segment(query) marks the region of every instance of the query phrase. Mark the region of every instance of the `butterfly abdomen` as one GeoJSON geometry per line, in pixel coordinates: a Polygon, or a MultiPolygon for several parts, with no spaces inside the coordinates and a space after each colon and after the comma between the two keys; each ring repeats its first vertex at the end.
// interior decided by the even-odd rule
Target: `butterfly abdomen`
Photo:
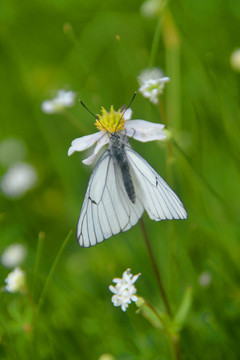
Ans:
{"type": "Polygon", "coordinates": [[[129,168],[129,164],[124,144],[121,143],[117,145],[113,144],[112,143],[111,149],[112,155],[116,161],[121,171],[124,186],[128,196],[132,203],[135,203],[136,197],[136,195],[129,168]]]}

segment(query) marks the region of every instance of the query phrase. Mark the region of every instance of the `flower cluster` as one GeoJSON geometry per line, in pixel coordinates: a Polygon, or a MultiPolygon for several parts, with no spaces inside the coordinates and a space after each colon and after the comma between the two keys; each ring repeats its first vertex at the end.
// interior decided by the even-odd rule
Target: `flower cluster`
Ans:
{"type": "Polygon", "coordinates": [[[13,268],[20,265],[24,260],[26,256],[27,252],[26,247],[18,242],[7,247],[3,253],[1,257],[1,262],[4,267],[9,268],[13,268]]]}
{"type": "Polygon", "coordinates": [[[0,188],[6,197],[14,199],[17,199],[23,196],[28,191],[34,187],[37,181],[37,174],[35,168],[31,165],[27,163],[22,162],[20,163],[16,163],[10,167],[0,180],[0,188]]]}
{"type": "Polygon", "coordinates": [[[76,94],[72,91],[60,90],[57,93],[56,97],[50,100],[46,100],[42,102],[41,107],[42,111],[49,114],[54,113],[58,113],[62,111],[67,107],[69,107],[73,106],[76,94]]]}
{"type": "Polygon", "coordinates": [[[21,292],[25,292],[26,288],[26,276],[25,272],[18,267],[11,272],[10,272],[5,280],[6,285],[7,284],[2,290],[5,291],[12,293],[21,292]]]}
{"type": "Polygon", "coordinates": [[[166,0],[145,0],[147,1],[143,2],[140,8],[140,11],[143,16],[148,17],[155,17],[160,15],[164,8],[166,4],[166,0]]]}
{"type": "Polygon", "coordinates": [[[148,69],[143,71],[138,78],[138,79],[140,86],[139,91],[144,97],[149,99],[153,104],[157,104],[158,102],[159,97],[162,93],[165,85],[165,83],[170,81],[170,77],[164,77],[162,71],[161,72],[158,68],[154,68],[152,69],[148,69]]]}
{"type": "Polygon", "coordinates": [[[230,59],[230,63],[232,67],[235,71],[240,72],[240,48],[239,48],[235,50],[234,50],[231,55],[230,59]]]}
{"type": "Polygon", "coordinates": [[[112,297],[112,301],[115,307],[116,306],[121,306],[122,311],[126,311],[126,310],[131,301],[135,302],[138,301],[138,297],[135,295],[137,291],[137,290],[133,284],[134,284],[140,275],[141,274],[134,275],[134,276],[130,273],[131,269],[128,269],[123,273],[122,278],[115,278],[114,277],[113,282],[117,284],[115,286],[111,285],[109,287],[110,291],[114,294],[112,297]]]}

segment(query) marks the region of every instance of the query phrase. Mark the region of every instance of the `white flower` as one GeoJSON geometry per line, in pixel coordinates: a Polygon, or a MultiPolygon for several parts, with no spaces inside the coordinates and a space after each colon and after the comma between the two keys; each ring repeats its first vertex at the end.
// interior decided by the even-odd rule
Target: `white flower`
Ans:
{"type": "Polygon", "coordinates": [[[24,260],[27,252],[25,246],[24,246],[21,244],[12,244],[6,248],[1,257],[1,264],[7,268],[13,268],[20,265],[24,260]]]}
{"type": "Polygon", "coordinates": [[[73,106],[76,94],[73,91],[59,90],[56,97],[51,100],[46,100],[42,102],[41,107],[42,111],[46,113],[58,113],[62,111],[65,107],[69,107],[73,106]]]}
{"type": "Polygon", "coordinates": [[[149,99],[152,103],[157,104],[159,96],[162,94],[165,84],[165,83],[170,81],[170,77],[163,77],[163,73],[157,68],[152,68],[154,69],[148,69],[143,71],[138,78],[139,83],[140,85],[139,92],[141,92],[144,97],[149,99]]]}
{"type": "Polygon", "coordinates": [[[113,355],[106,353],[105,353],[101,355],[98,360],[115,360],[115,357],[113,355]]]}
{"type": "Polygon", "coordinates": [[[131,301],[135,302],[138,301],[138,297],[135,295],[137,291],[137,290],[133,284],[134,284],[140,275],[141,274],[134,275],[134,276],[130,273],[131,269],[128,269],[123,273],[122,278],[115,278],[114,277],[113,282],[117,284],[115,286],[111,285],[109,287],[110,291],[116,295],[112,295],[112,301],[114,306],[121,306],[122,311],[126,311],[126,310],[131,301]]]}
{"type": "Polygon", "coordinates": [[[26,288],[26,276],[25,272],[18,267],[11,272],[10,272],[5,280],[6,285],[7,284],[3,289],[3,290],[11,293],[20,292],[24,292],[26,288]]]}
{"type": "Polygon", "coordinates": [[[18,198],[22,196],[29,190],[35,186],[37,179],[37,174],[35,168],[29,164],[25,163],[16,163],[8,169],[8,170],[3,176],[0,181],[0,188],[3,193],[9,198],[18,198]]]}
{"type": "Polygon", "coordinates": [[[72,155],[76,151],[82,151],[87,149],[97,143],[94,150],[92,155],[83,161],[84,164],[88,165],[92,164],[96,156],[102,147],[107,144],[110,140],[109,134],[114,133],[115,131],[139,141],[144,142],[156,140],[162,140],[166,138],[166,135],[163,131],[164,125],[150,122],[142,120],[129,120],[132,112],[130,108],[124,113],[120,109],[117,113],[114,110],[112,106],[109,112],[102,108],[102,115],[97,115],[97,119],[95,124],[100,131],[96,133],[78,138],[72,141],[71,145],[68,151],[68,156],[72,155]]]}
{"type": "Polygon", "coordinates": [[[235,71],[240,72],[240,48],[236,49],[231,55],[230,59],[230,63],[232,67],[235,71]]]}
{"type": "Polygon", "coordinates": [[[208,287],[211,283],[212,279],[212,275],[209,272],[206,271],[202,272],[199,276],[198,281],[200,286],[203,287],[208,287]]]}
{"type": "Polygon", "coordinates": [[[140,9],[142,15],[146,17],[152,17],[160,15],[165,5],[166,1],[164,0],[148,0],[144,2],[143,2],[140,9]]]}

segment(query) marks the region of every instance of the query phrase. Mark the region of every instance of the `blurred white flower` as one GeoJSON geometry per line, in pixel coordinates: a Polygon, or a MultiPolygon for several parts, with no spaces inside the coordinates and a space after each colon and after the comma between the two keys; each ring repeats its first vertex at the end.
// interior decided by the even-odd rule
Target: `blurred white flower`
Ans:
{"type": "Polygon", "coordinates": [[[232,67],[235,71],[240,72],[240,48],[236,49],[231,55],[230,59],[230,63],[232,67]]]}
{"type": "Polygon", "coordinates": [[[160,15],[165,5],[166,1],[164,0],[148,0],[144,2],[143,2],[140,8],[141,14],[146,17],[154,17],[160,15]]]}
{"type": "Polygon", "coordinates": [[[0,143],[0,163],[5,166],[9,166],[10,165],[17,162],[23,161],[25,157],[27,152],[26,145],[23,140],[19,138],[10,137],[3,139],[0,143]]]}
{"type": "Polygon", "coordinates": [[[126,311],[126,310],[131,301],[136,302],[138,301],[138,297],[135,295],[137,291],[137,290],[133,284],[134,284],[140,275],[141,274],[134,275],[134,276],[130,273],[131,269],[128,269],[123,273],[122,278],[115,278],[114,277],[113,282],[117,284],[115,286],[111,285],[109,287],[110,291],[116,295],[112,295],[112,301],[114,306],[121,306],[122,311],[126,311]]]}
{"type": "Polygon", "coordinates": [[[200,286],[203,287],[208,287],[211,283],[212,279],[212,275],[209,272],[205,271],[206,272],[202,272],[199,276],[198,281],[200,286]]]}
{"type": "Polygon", "coordinates": [[[159,96],[163,93],[163,88],[164,90],[165,83],[170,81],[170,77],[164,77],[162,71],[157,68],[152,68],[154,69],[149,69],[145,70],[139,75],[138,79],[140,86],[139,91],[144,97],[149,99],[152,103],[157,104],[159,96]]]}
{"type": "Polygon", "coordinates": [[[20,265],[24,260],[26,256],[27,251],[25,246],[21,244],[16,244],[18,243],[11,245],[6,248],[1,257],[1,264],[7,268],[13,268],[20,265]]]}
{"type": "Polygon", "coordinates": [[[105,353],[101,355],[98,360],[115,360],[115,357],[113,355],[106,353],[105,353]]]}
{"type": "Polygon", "coordinates": [[[0,188],[6,197],[15,199],[19,198],[25,194],[29,190],[35,186],[37,179],[37,175],[36,171],[34,167],[27,163],[16,163],[10,167],[0,180],[0,188]]]}
{"type": "Polygon", "coordinates": [[[102,108],[102,115],[97,115],[98,119],[95,124],[100,131],[96,133],[78,138],[73,140],[70,147],[68,151],[68,156],[72,155],[76,151],[82,151],[87,149],[97,143],[93,152],[93,154],[86,159],[83,160],[83,162],[86,166],[92,164],[96,156],[103,146],[109,143],[110,141],[109,133],[113,134],[116,130],[121,136],[128,136],[142,142],[145,142],[157,140],[162,140],[167,137],[163,131],[164,125],[150,122],[138,119],[139,120],[130,120],[132,112],[129,108],[124,114],[122,110],[115,112],[112,105],[109,112],[102,108]]]}
{"type": "Polygon", "coordinates": [[[12,293],[19,292],[24,292],[26,289],[26,276],[25,272],[18,267],[13,270],[13,271],[9,273],[6,279],[4,280],[7,285],[1,290],[5,291],[12,293]]]}
{"type": "Polygon", "coordinates": [[[41,107],[42,111],[46,113],[58,113],[65,109],[64,108],[73,106],[76,94],[73,91],[59,90],[56,97],[51,100],[46,100],[42,102],[41,107]]]}

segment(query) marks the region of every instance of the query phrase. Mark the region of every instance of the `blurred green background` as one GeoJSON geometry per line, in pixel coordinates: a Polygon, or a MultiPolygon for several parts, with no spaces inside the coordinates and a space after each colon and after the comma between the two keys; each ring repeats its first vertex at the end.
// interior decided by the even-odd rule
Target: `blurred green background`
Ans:
{"type": "MultiPolygon", "coordinates": [[[[113,307],[108,287],[114,277],[119,277],[129,267],[133,274],[142,273],[136,284],[139,294],[164,312],[164,307],[139,225],[92,248],[86,249],[78,247],[74,234],[91,169],[80,162],[86,154],[77,153],[68,158],[67,151],[73,139],[95,132],[94,120],[77,101],[80,97],[94,113],[99,113],[101,106],[119,108],[130,101],[134,91],[138,89],[137,75],[150,64],[161,68],[171,79],[161,99],[172,136],[170,141],[171,155],[166,142],[139,143],[131,141],[133,148],[147,159],[180,196],[189,214],[188,221],[153,222],[144,214],[146,226],[173,312],[177,309],[189,284],[194,289],[192,306],[180,335],[181,359],[240,359],[240,302],[239,185],[240,75],[230,66],[230,57],[233,50],[240,46],[240,1],[206,1],[188,0],[170,1],[165,10],[147,17],[140,10],[142,2],[134,0],[130,1],[37,0],[33,1],[2,0],[0,6],[0,110],[1,114],[0,143],[11,137],[24,141],[26,152],[24,160],[36,168],[38,179],[36,186],[19,199],[9,199],[5,194],[0,194],[0,253],[11,243],[23,243],[29,252],[21,269],[26,271],[30,295],[0,293],[0,359],[99,359],[102,354],[111,354],[116,360],[145,359],[171,359],[165,335],[139,314],[132,304],[125,314],[118,308],[113,307]],[[41,101],[52,98],[59,89],[73,90],[77,93],[75,105],[64,113],[48,115],[41,111],[41,101]],[[50,270],[65,239],[72,228],[73,233],[62,253],[48,285],[39,317],[34,316],[38,301],[50,270]],[[151,56],[153,39],[160,25],[160,30],[155,57],[151,56]],[[209,280],[206,285],[201,281],[203,274],[209,280]]],[[[163,123],[161,115],[157,107],[138,94],[132,105],[133,118],[163,123]]],[[[9,166],[7,157],[0,164],[0,177],[5,174],[9,166]]],[[[0,265],[1,287],[10,270],[0,265]]]]}

